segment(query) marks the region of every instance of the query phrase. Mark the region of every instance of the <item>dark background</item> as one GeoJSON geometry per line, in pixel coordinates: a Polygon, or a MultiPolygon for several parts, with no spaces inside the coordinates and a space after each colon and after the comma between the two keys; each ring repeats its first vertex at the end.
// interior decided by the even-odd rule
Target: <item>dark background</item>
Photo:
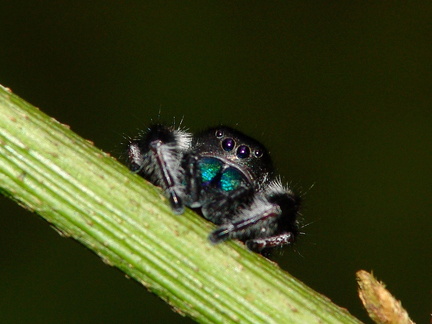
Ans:
{"type": "MultiPolygon", "coordinates": [[[[0,82],[101,148],[118,157],[124,134],[133,135],[161,113],[161,119],[170,122],[184,118],[184,125],[195,131],[221,122],[234,126],[264,142],[270,150],[281,175],[304,195],[305,235],[300,238],[295,252],[289,248],[274,258],[284,269],[365,321],[369,321],[357,298],[355,272],[360,269],[372,270],[404,304],[416,322],[426,323],[431,309],[431,250],[432,208],[431,204],[432,76],[432,4],[349,3],[327,4],[293,2],[286,4],[217,1],[188,3],[179,1],[144,4],[139,1],[121,2],[91,1],[0,1],[0,82]]],[[[37,216],[29,213],[5,198],[0,198],[0,323],[41,323],[192,322],[172,312],[163,302],[71,240],[62,238],[37,216]]]]}

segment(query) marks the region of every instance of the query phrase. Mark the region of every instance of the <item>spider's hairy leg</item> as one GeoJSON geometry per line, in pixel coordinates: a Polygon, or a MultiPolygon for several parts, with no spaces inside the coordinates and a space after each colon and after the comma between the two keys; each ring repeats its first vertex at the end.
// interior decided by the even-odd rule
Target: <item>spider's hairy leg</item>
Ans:
{"type": "Polygon", "coordinates": [[[257,193],[252,203],[243,209],[236,215],[232,222],[221,226],[210,234],[209,238],[211,242],[216,243],[232,238],[236,238],[245,241],[249,249],[258,252],[272,247],[281,246],[293,243],[298,233],[297,215],[300,202],[299,198],[292,193],[289,189],[283,187],[279,181],[273,181],[263,193],[257,193]]]}
{"type": "Polygon", "coordinates": [[[146,132],[140,134],[137,138],[130,141],[128,147],[129,168],[154,184],[163,188],[175,213],[180,214],[184,212],[183,191],[183,183],[184,172],[181,167],[181,162],[184,152],[189,149],[191,141],[191,135],[185,131],[164,125],[156,124],[149,127],[146,132]]]}
{"type": "Polygon", "coordinates": [[[199,166],[199,155],[192,153],[188,153],[184,155],[182,163],[182,168],[184,171],[185,185],[185,189],[188,195],[188,200],[187,204],[192,208],[197,208],[201,207],[201,178],[199,166]]]}

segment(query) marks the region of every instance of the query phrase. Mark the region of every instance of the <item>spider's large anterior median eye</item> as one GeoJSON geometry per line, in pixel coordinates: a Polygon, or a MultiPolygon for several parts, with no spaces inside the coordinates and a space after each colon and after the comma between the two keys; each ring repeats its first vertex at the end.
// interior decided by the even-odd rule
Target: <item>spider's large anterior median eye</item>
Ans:
{"type": "Polygon", "coordinates": [[[250,153],[250,151],[249,147],[245,145],[242,145],[238,147],[237,152],[237,157],[238,157],[242,159],[249,157],[250,153]]]}
{"type": "Polygon", "coordinates": [[[235,141],[233,139],[229,138],[228,138],[222,141],[222,147],[225,151],[229,151],[233,150],[233,149],[235,145],[235,141]]]}

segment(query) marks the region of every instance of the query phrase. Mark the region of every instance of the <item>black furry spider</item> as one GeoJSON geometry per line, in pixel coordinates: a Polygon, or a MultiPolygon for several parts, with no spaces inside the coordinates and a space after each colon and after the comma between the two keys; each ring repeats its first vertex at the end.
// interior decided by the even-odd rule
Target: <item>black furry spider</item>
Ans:
{"type": "Polygon", "coordinates": [[[274,172],[268,151],[257,141],[232,128],[221,126],[209,129],[195,136],[173,126],[157,124],[151,126],[143,133],[128,143],[128,158],[129,168],[154,184],[163,188],[175,214],[182,214],[185,206],[200,210],[203,217],[220,226],[208,236],[212,244],[233,238],[243,241],[250,250],[263,253],[271,248],[293,243],[299,232],[297,217],[300,203],[299,197],[286,187],[282,186],[280,179],[274,176],[274,172]]]}

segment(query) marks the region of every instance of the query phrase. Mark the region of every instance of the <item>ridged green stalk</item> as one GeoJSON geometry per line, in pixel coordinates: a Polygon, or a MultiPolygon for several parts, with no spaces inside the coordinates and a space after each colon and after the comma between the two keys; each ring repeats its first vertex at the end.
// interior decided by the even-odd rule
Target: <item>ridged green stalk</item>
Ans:
{"type": "Polygon", "coordinates": [[[0,86],[0,191],[21,205],[44,218],[62,233],[79,241],[100,256],[104,262],[120,269],[166,301],[177,311],[204,323],[360,323],[354,317],[282,270],[275,264],[258,255],[248,251],[239,242],[230,242],[212,246],[206,238],[213,226],[189,210],[182,216],[173,215],[161,191],[130,172],[114,159],[74,133],[69,128],[46,115],[8,90],[0,86]]]}

